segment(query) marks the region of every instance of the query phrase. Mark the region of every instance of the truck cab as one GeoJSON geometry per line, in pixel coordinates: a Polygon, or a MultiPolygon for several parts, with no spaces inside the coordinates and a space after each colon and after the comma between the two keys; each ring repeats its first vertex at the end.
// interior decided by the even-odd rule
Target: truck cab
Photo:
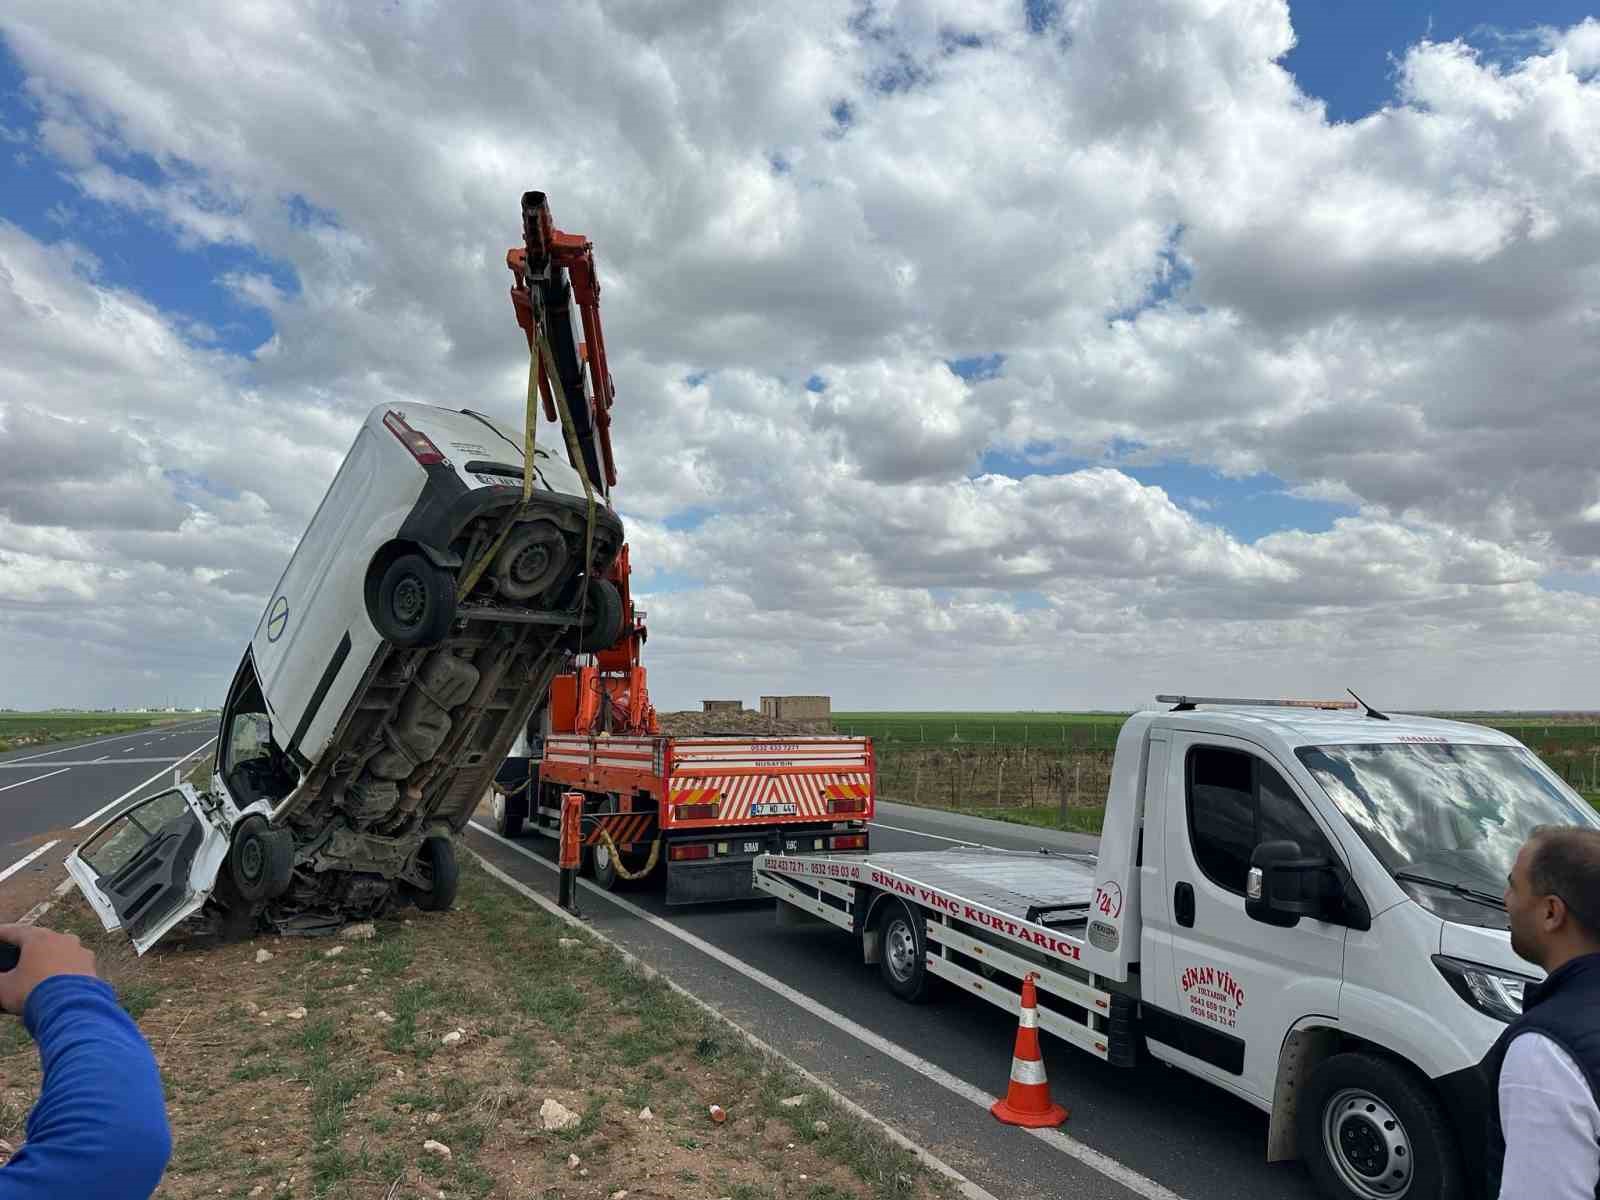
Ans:
{"type": "Polygon", "coordinates": [[[771,878],[766,890],[823,919],[845,912],[896,992],[919,996],[918,980],[896,980],[880,947],[910,938],[914,966],[1008,1006],[1018,992],[988,982],[1034,967],[1041,978],[1040,1026],[1114,1062],[1133,1062],[1139,1052],[1203,1078],[1269,1113],[1268,1159],[1301,1158],[1327,1196],[1363,1200],[1438,1200],[1477,1193],[1488,1089],[1476,1066],[1521,1007],[1522,989],[1543,973],[1513,953],[1502,895],[1512,861],[1538,825],[1600,826],[1596,811],[1514,738],[1493,729],[1447,720],[1383,714],[1345,702],[1243,701],[1171,696],[1172,709],[1134,714],[1119,733],[1099,857],[1092,862],[992,851],[989,862],[967,850],[872,856],[843,888],[803,883],[826,874],[812,861],[757,863],[771,878]],[[988,986],[968,982],[976,964],[988,986]]]}

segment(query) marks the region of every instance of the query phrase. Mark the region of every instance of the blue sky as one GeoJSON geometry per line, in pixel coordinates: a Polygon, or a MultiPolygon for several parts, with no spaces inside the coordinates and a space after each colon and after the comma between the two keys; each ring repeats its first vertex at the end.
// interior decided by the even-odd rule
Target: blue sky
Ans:
{"type": "MultiPolygon", "coordinates": [[[[99,278],[107,284],[131,290],[175,317],[197,343],[247,355],[272,335],[272,324],[263,310],[238,300],[220,281],[236,271],[268,275],[281,290],[293,292],[297,285],[292,271],[241,245],[182,244],[168,225],[89,198],[66,177],[61,165],[39,149],[34,137],[42,114],[24,87],[24,75],[9,47],[0,38],[0,122],[11,135],[0,140],[0,216],[46,244],[68,240],[91,252],[99,262],[99,278]],[[191,326],[194,321],[206,328],[204,335],[191,326]],[[26,133],[28,142],[13,140],[26,133]]],[[[176,177],[147,156],[135,155],[116,160],[117,169],[153,187],[176,177]]],[[[183,164],[173,164],[173,172],[183,172],[183,164]]]]}
{"type": "Polygon", "coordinates": [[[1413,0],[1290,0],[1290,13],[1299,43],[1284,62],[1304,90],[1326,101],[1330,121],[1353,121],[1385,105],[1394,95],[1393,61],[1410,45],[1426,37],[1440,42],[1461,38],[1492,58],[1524,44],[1505,42],[1506,35],[1540,25],[1565,27],[1596,13],[1594,0],[1455,0],[1418,3],[1413,0]]]}
{"type": "MultiPolygon", "coordinates": [[[[41,114],[25,90],[17,60],[0,40],[0,124],[12,135],[0,144],[0,215],[46,243],[68,238],[95,254],[103,281],[133,290],[170,314],[198,323],[194,340],[246,356],[273,332],[266,313],[236,298],[221,281],[229,272],[267,273],[281,290],[295,290],[293,271],[241,245],[184,245],[163,222],[91,200],[68,180],[61,165],[16,136],[35,132],[41,114]]],[[[1464,38],[1490,57],[1527,47],[1509,34],[1538,24],[1568,25],[1589,14],[1578,0],[1545,0],[1531,5],[1500,0],[1467,0],[1446,5],[1385,0],[1292,0],[1290,14],[1300,41],[1285,63],[1306,91],[1325,100],[1330,120],[1356,120],[1394,100],[1394,60],[1420,38],[1464,38]]],[[[1325,530],[1350,507],[1288,496],[1293,483],[1267,474],[1232,480],[1202,466],[1180,461],[1134,466],[1105,459],[1143,483],[1162,487],[1179,505],[1247,542],[1281,529],[1325,530]]],[[[1093,464],[1071,460],[1040,469],[1013,454],[985,452],[975,473],[1057,473],[1093,464]]],[[[1006,369],[1003,354],[949,360],[950,369],[977,385],[1006,369]]],[[[1156,281],[1141,308],[1181,295],[1187,274],[1175,257],[1165,278],[1156,281]]],[[[154,186],[174,177],[150,159],[123,159],[118,168],[154,186]]],[[[713,514],[696,508],[669,517],[669,529],[693,529],[713,514]]],[[[823,390],[827,380],[814,374],[806,383],[811,391],[823,390]]],[[[1136,310],[1108,315],[1111,320],[1136,317],[1136,310]]],[[[1181,247],[1181,229],[1173,232],[1172,245],[1181,247]]],[[[184,173],[184,164],[169,164],[170,171],[184,173]]],[[[291,209],[305,201],[288,196],[291,209]]]]}

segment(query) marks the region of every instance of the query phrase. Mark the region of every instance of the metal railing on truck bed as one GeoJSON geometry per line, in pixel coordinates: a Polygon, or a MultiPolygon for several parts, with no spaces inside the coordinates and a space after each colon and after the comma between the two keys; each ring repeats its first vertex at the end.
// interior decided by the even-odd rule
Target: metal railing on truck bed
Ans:
{"type": "Polygon", "coordinates": [[[1010,1012],[1018,1011],[1021,978],[1032,973],[1042,998],[1038,1008],[1039,1027],[1098,1057],[1118,1065],[1131,1065],[1136,1057],[1134,1026],[1136,1002],[1133,996],[1104,988],[1100,979],[1079,964],[1085,944],[1082,937],[1095,889],[1093,857],[972,848],[943,851],[872,854],[860,857],[764,855],[755,862],[755,887],[790,907],[861,936],[867,961],[876,961],[884,949],[876,942],[885,904],[900,902],[919,915],[926,972],[1010,1012]]]}

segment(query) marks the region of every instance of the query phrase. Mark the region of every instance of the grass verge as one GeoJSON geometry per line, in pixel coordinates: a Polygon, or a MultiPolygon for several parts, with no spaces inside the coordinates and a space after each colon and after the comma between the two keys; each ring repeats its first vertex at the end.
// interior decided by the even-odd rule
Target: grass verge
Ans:
{"type": "MultiPolygon", "coordinates": [[[[467,861],[456,911],[446,914],[404,913],[377,923],[371,940],[263,938],[229,947],[200,932],[170,939],[140,960],[118,936],[104,936],[77,894],[53,909],[49,922],[84,936],[152,1045],[165,1078],[175,1149],[161,1195],[282,1200],[293,1197],[608,1197],[624,1188],[636,1200],[676,1197],[741,1200],[917,1200],[948,1194],[945,1182],[743,1041],[736,1032],[602,944],[553,919],[467,861]],[[578,1115],[573,1128],[546,1132],[538,1113],[548,1099],[578,1115]],[[448,1156],[423,1149],[431,1140],[449,1148],[448,1156]],[[713,1103],[727,1112],[722,1124],[711,1119],[713,1103]]],[[[0,1023],[0,1137],[15,1144],[38,1085],[36,1054],[12,1022],[0,1023]]]]}

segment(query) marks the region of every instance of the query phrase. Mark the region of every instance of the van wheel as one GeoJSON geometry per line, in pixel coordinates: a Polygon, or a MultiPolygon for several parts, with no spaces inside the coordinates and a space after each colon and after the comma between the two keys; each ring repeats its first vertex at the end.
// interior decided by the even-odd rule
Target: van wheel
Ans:
{"type": "Polygon", "coordinates": [[[243,819],[234,833],[228,859],[230,881],[239,898],[251,904],[281,895],[291,883],[294,851],[292,833],[285,829],[273,829],[258,812],[243,819]]]}
{"type": "Polygon", "coordinates": [[[448,911],[455,903],[459,882],[459,870],[453,843],[450,838],[437,836],[425,839],[418,853],[417,865],[421,876],[428,881],[427,887],[412,887],[409,892],[417,907],[425,911],[448,911]]]}
{"type": "Polygon", "coordinates": [[[586,597],[579,591],[571,607],[583,609],[584,617],[581,629],[568,632],[567,648],[579,653],[594,653],[612,646],[621,634],[624,617],[621,595],[615,584],[604,578],[595,578],[589,582],[586,597]]]}
{"type": "Polygon", "coordinates": [[[930,981],[926,966],[926,938],[924,921],[922,915],[899,899],[890,902],[879,922],[880,944],[880,971],[887,986],[894,994],[910,1003],[921,1003],[928,998],[930,981]]]}
{"type": "Polygon", "coordinates": [[[522,833],[523,824],[527,816],[527,786],[525,785],[517,795],[509,795],[497,788],[493,789],[492,809],[494,828],[501,837],[516,838],[522,833]]]}
{"type": "Polygon", "coordinates": [[[1454,1134],[1440,1105],[1424,1081],[1407,1068],[1383,1058],[1363,1053],[1342,1053],[1329,1058],[1314,1070],[1298,1101],[1296,1134],[1300,1155],[1323,1194],[1333,1200],[1454,1200],[1464,1195],[1461,1165],[1454,1134]]]}
{"type": "Polygon", "coordinates": [[[375,627],[384,639],[402,647],[415,647],[435,644],[447,637],[455,612],[454,582],[450,574],[434,566],[418,553],[400,555],[386,569],[379,584],[371,613],[375,627]]]}

